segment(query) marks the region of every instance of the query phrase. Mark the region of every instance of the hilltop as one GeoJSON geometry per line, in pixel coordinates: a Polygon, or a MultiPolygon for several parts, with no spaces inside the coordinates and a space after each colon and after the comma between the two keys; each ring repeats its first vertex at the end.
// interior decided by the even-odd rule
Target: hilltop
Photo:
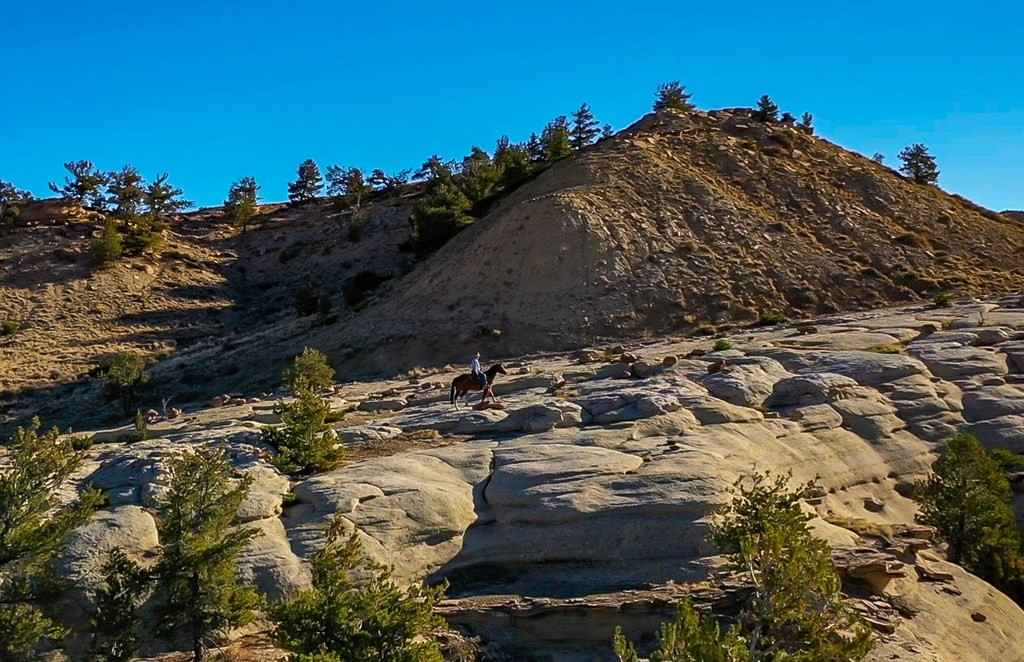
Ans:
{"type": "Polygon", "coordinates": [[[915,184],[894,171],[791,125],[758,122],[748,108],[702,112],[662,111],[548,166],[494,201],[480,218],[433,254],[419,260],[408,249],[410,211],[423,194],[420,184],[370,198],[358,213],[325,199],[301,205],[264,205],[251,230],[241,236],[214,207],[178,216],[158,254],[125,260],[108,271],[95,270],[85,255],[89,236],[98,232],[98,217],[49,202],[27,207],[22,226],[0,241],[0,318],[22,321],[19,333],[0,339],[1,426],[37,413],[54,422],[78,425],[113,415],[90,372],[116,351],[139,350],[156,360],[150,406],[169,396],[178,404],[201,401],[221,392],[255,393],[275,387],[280,368],[305,345],[321,348],[346,378],[391,373],[462,360],[477,347],[491,357],[569,349],[607,340],[716,332],[763,321],[877,307],[932,297],[944,291],[973,296],[1024,289],[1024,224],[931,186],[915,184]],[[299,316],[293,303],[302,288],[315,291],[332,304],[326,315],[299,316]]]}

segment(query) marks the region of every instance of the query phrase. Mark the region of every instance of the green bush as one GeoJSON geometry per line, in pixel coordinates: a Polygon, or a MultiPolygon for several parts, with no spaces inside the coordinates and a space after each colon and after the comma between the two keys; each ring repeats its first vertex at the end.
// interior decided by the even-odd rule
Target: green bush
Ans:
{"type": "Polygon", "coordinates": [[[109,399],[120,399],[124,413],[129,415],[135,406],[142,391],[150,381],[150,376],[146,369],[147,362],[142,355],[130,352],[121,352],[112,357],[105,365],[101,367],[100,373],[104,381],[106,394],[109,399]]]}
{"type": "Polygon", "coordinates": [[[753,325],[758,326],[773,326],[783,324],[789,320],[779,311],[770,311],[761,313],[757,322],[753,325]]]}
{"type": "Polygon", "coordinates": [[[127,662],[135,657],[139,640],[139,610],[150,591],[150,575],[131,560],[119,548],[110,551],[102,569],[105,581],[95,592],[93,598],[95,610],[90,620],[91,639],[88,659],[92,662],[127,662]]]}
{"type": "Polygon", "coordinates": [[[724,351],[729,350],[733,348],[732,342],[726,339],[720,339],[715,342],[713,347],[713,351],[724,351]]]}
{"type": "Polygon", "coordinates": [[[948,292],[941,292],[934,297],[933,302],[936,307],[946,307],[950,306],[953,300],[952,294],[948,292]]]}
{"type": "Polygon", "coordinates": [[[108,218],[100,235],[94,239],[90,245],[90,253],[95,264],[101,267],[109,266],[121,259],[124,251],[124,239],[115,220],[108,218]]]}
{"type": "Polygon", "coordinates": [[[304,474],[327,471],[336,467],[343,460],[343,450],[338,444],[335,430],[325,421],[330,412],[329,404],[304,385],[299,385],[295,402],[278,404],[274,410],[282,419],[282,426],[266,428],[263,435],[264,441],[278,450],[273,462],[278,468],[287,473],[304,474]]]}
{"type": "Polygon", "coordinates": [[[313,661],[386,660],[390,662],[442,662],[441,649],[431,635],[445,626],[445,622],[432,611],[443,595],[443,588],[413,587],[403,591],[393,582],[387,569],[365,557],[356,533],[342,540],[344,522],[338,517],[331,525],[326,546],[312,557],[312,587],[291,599],[272,604],[269,611],[274,625],[273,636],[278,645],[294,654],[292,660],[313,661]],[[357,583],[356,575],[365,579],[357,583]]]}
{"type": "Polygon", "coordinates": [[[21,323],[16,320],[4,320],[0,325],[0,337],[12,336],[19,332],[21,328],[21,323]]]}
{"type": "Polygon", "coordinates": [[[282,381],[292,393],[297,393],[304,388],[316,391],[327,389],[332,385],[335,372],[328,362],[326,356],[317,349],[305,347],[302,352],[293,359],[292,365],[282,372],[282,381]]]}
{"type": "MultiPolygon", "coordinates": [[[[710,539],[725,556],[730,569],[745,577],[751,589],[735,626],[723,634],[713,622],[697,616],[685,602],[675,620],[661,628],[658,648],[651,657],[652,662],[692,662],[698,660],[733,662],[780,660],[861,660],[871,651],[873,641],[870,629],[843,603],[839,578],[832,564],[829,544],[813,537],[807,524],[810,517],[802,512],[799,502],[810,494],[811,485],[790,490],[787,478],[755,473],[747,481],[737,481],[732,501],[709,523],[710,539]]],[[[619,630],[615,638],[615,648],[622,662],[638,661],[636,652],[619,630]]]]}

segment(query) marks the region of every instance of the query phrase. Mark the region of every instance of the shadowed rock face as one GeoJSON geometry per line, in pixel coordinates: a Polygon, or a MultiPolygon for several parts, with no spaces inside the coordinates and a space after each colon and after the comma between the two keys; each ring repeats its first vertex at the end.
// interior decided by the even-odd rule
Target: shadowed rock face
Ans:
{"type": "Polygon", "coordinates": [[[329,518],[340,517],[360,536],[372,557],[393,566],[400,581],[450,582],[444,614],[517,659],[606,660],[611,626],[620,619],[638,636],[666,614],[666,592],[645,597],[635,591],[669,583],[717,602],[729,589],[713,572],[717,560],[705,537],[707,516],[727,499],[732,482],[754,470],[791,471],[796,482],[817,479],[824,491],[811,505],[814,532],[830,541],[850,592],[880,633],[876,660],[902,658],[953,662],[990,660],[1000,651],[1024,649],[1024,612],[985,583],[940,560],[927,531],[914,525],[915,506],[904,488],[926,474],[945,438],[961,429],[971,430],[988,446],[1024,452],[1024,373],[1016,360],[1024,339],[1024,310],[1016,297],[939,309],[916,307],[820,319],[812,348],[799,343],[809,335],[788,326],[731,335],[732,350],[707,353],[713,341],[658,341],[622,348],[510,363],[501,391],[502,409],[454,411],[444,398],[453,372],[426,373],[415,380],[349,384],[335,389],[334,399],[353,409],[355,421],[338,423],[339,435],[359,460],[327,473],[291,481],[273,469],[257,432],[271,401],[232,403],[152,425],[153,440],[130,445],[103,442],[90,449],[79,478],[106,491],[112,504],[76,533],[60,567],[76,584],[67,615],[72,622],[88,607],[88,587],[96,584],[103,551],[116,544],[145,561],[159,544],[148,508],[164,487],[166,458],[186,448],[210,444],[226,446],[239,470],[254,476],[253,491],[240,510],[239,524],[262,531],[240,560],[241,576],[274,597],[309,585],[308,558],[322,543],[329,518]],[[907,342],[897,354],[856,349],[857,335],[879,328],[907,342]],[[945,330],[921,335],[926,324],[945,330]]]}

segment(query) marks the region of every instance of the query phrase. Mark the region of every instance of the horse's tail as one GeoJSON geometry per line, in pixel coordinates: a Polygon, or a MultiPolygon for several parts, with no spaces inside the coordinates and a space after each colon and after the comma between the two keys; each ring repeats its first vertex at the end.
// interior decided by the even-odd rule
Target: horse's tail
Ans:
{"type": "Polygon", "coordinates": [[[456,400],[456,382],[457,381],[453,380],[450,391],[450,404],[455,404],[456,400]]]}

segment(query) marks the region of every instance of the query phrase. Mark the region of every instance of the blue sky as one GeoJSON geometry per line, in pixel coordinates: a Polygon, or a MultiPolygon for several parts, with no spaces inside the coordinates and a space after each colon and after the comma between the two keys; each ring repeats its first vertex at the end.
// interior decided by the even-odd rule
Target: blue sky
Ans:
{"type": "Polygon", "coordinates": [[[238,2],[125,3],[118,0],[40,3],[2,0],[0,56],[0,177],[42,195],[49,180],[62,178],[62,161],[88,158],[107,171],[131,162],[149,178],[163,170],[199,204],[219,204],[232,180],[255,175],[266,200],[281,200],[302,159],[391,170],[417,166],[432,153],[455,158],[477,144],[489,149],[503,132],[518,140],[587,100],[601,121],[620,129],[646,113],[658,83],[679,78],[702,108],[750,105],[765,92],[792,113],[813,112],[820,135],[868,155],[880,150],[891,164],[900,148],[915,141],[927,144],[939,160],[942,186],[997,210],[1024,206],[1024,2],[776,2],[626,3],[597,0],[588,3],[238,2]]]}

